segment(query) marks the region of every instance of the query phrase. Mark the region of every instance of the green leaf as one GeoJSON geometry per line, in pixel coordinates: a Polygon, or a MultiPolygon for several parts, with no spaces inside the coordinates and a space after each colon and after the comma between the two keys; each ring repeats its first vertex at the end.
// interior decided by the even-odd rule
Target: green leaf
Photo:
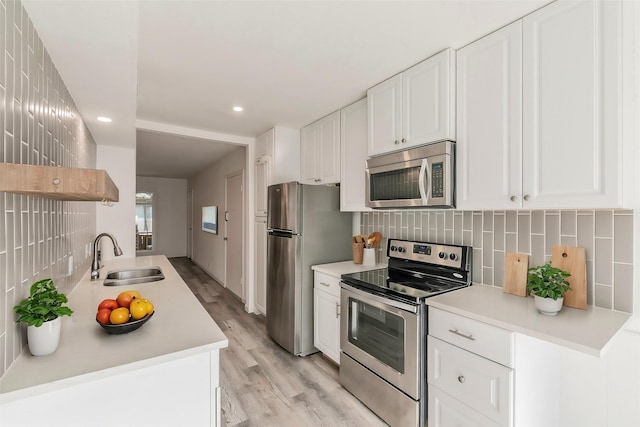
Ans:
{"type": "Polygon", "coordinates": [[[39,327],[45,322],[61,316],[70,316],[73,312],[70,308],[61,305],[69,301],[64,294],[58,292],[52,280],[50,279],[43,279],[32,284],[30,288],[30,293],[28,297],[12,308],[18,316],[17,322],[24,322],[31,326],[39,327]]]}

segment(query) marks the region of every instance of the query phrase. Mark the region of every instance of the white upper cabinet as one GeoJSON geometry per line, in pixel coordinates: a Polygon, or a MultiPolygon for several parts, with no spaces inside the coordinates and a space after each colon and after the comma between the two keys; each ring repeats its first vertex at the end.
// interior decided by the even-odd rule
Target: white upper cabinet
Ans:
{"type": "Polygon", "coordinates": [[[301,175],[301,182],[305,184],[312,184],[321,185],[341,182],[340,181],[340,111],[337,111],[303,128],[301,132],[301,149],[300,153],[301,175]]]}
{"type": "Polygon", "coordinates": [[[622,54],[621,3],[614,1],[583,1],[579,2],[555,2],[494,33],[458,50],[458,72],[457,205],[459,209],[616,208],[624,205],[623,183],[632,181],[624,176],[621,126],[622,110],[622,54]]]}
{"type": "Polygon", "coordinates": [[[582,1],[578,2],[556,2],[525,17],[523,21],[523,186],[524,205],[528,208],[554,207],[562,208],[599,207],[616,207],[622,204],[620,193],[623,179],[621,163],[622,145],[619,123],[621,119],[621,73],[622,69],[621,38],[621,3],[616,1],[582,1]]]}
{"type": "Polygon", "coordinates": [[[373,156],[441,140],[455,140],[455,51],[448,49],[367,90],[368,108],[368,155],[373,156]]]}
{"type": "Polygon", "coordinates": [[[299,156],[300,150],[300,131],[295,129],[275,127],[256,138],[255,149],[255,216],[263,216],[267,215],[267,186],[274,184],[300,180],[299,156]]]}
{"type": "Polygon", "coordinates": [[[500,209],[513,208],[515,204],[509,199],[513,195],[520,196],[522,189],[522,64],[522,22],[518,21],[457,51],[457,207],[464,210],[481,209],[500,209]]]}
{"type": "Polygon", "coordinates": [[[341,182],[340,186],[341,204],[341,211],[366,211],[371,209],[365,206],[366,197],[365,190],[365,170],[367,155],[367,99],[363,99],[346,107],[341,110],[341,182]]]}

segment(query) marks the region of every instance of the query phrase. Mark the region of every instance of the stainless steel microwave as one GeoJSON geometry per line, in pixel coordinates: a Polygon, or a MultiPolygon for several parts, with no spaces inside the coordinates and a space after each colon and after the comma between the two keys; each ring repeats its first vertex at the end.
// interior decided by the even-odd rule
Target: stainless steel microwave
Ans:
{"type": "Polygon", "coordinates": [[[366,161],[366,206],[373,208],[418,208],[422,207],[439,208],[455,208],[455,141],[443,141],[371,158],[366,161]]]}

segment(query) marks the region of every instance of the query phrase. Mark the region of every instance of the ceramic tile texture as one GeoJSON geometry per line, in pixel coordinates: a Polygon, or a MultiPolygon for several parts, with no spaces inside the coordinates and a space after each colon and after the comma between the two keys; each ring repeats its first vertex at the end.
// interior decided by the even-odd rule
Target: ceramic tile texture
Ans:
{"type": "MultiPolygon", "coordinates": [[[[96,144],[81,118],[69,93],[20,1],[0,1],[0,130],[0,162],[75,167],[94,168],[96,163],[96,144]]],[[[26,330],[23,325],[17,325],[12,308],[28,295],[30,285],[40,279],[51,278],[61,291],[68,293],[90,265],[90,256],[85,253],[95,235],[95,202],[65,202],[0,192],[0,377],[21,353],[26,343],[26,330]],[[69,256],[73,256],[73,272],[68,274],[69,256]]]]}
{"type": "Polygon", "coordinates": [[[632,312],[633,288],[633,210],[592,210],[506,211],[475,211],[471,212],[428,210],[416,211],[381,211],[365,212],[361,214],[361,233],[366,235],[379,230],[383,235],[383,242],[377,255],[379,260],[385,259],[387,238],[404,238],[397,228],[387,226],[382,219],[389,215],[393,217],[402,216],[398,223],[408,223],[403,219],[411,217],[414,221],[409,221],[409,236],[413,224],[422,224],[422,232],[415,233],[417,240],[439,243],[465,244],[473,247],[473,282],[502,287],[503,283],[505,252],[521,252],[530,255],[530,266],[550,261],[553,246],[558,244],[579,245],[585,247],[587,260],[588,294],[588,303],[600,307],[628,312],[632,312]],[[381,228],[374,228],[372,224],[381,224],[381,228]],[[448,220],[451,215],[453,221],[448,220]]]}

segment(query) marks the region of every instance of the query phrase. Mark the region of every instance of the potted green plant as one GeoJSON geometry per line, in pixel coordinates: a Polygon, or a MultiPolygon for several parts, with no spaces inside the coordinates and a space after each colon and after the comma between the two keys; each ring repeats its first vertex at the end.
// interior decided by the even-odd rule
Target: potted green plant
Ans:
{"type": "Polygon", "coordinates": [[[59,342],[61,326],[61,316],[70,316],[73,312],[69,307],[62,305],[68,302],[67,296],[58,292],[51,279],[43,279],[32,284],[29,296],[13,308],[14,312],[18,314],[17,322],[27,323],[27,338],[30,352],[35,356],[40,356],[50,354],[56,351],[59,342]]]}
{"type": "Polygon", "coordinates": [[[570,284],[565,278],[570,277],[570,273],[556,267],[552,267],[549,262],[541,266],[533,267],[528,270],[527,283],[527,290],[534,295],[535,304],[539,312],[546,315],[556,315],[562,307],[565,292],[571,289],[570,284]]]}

